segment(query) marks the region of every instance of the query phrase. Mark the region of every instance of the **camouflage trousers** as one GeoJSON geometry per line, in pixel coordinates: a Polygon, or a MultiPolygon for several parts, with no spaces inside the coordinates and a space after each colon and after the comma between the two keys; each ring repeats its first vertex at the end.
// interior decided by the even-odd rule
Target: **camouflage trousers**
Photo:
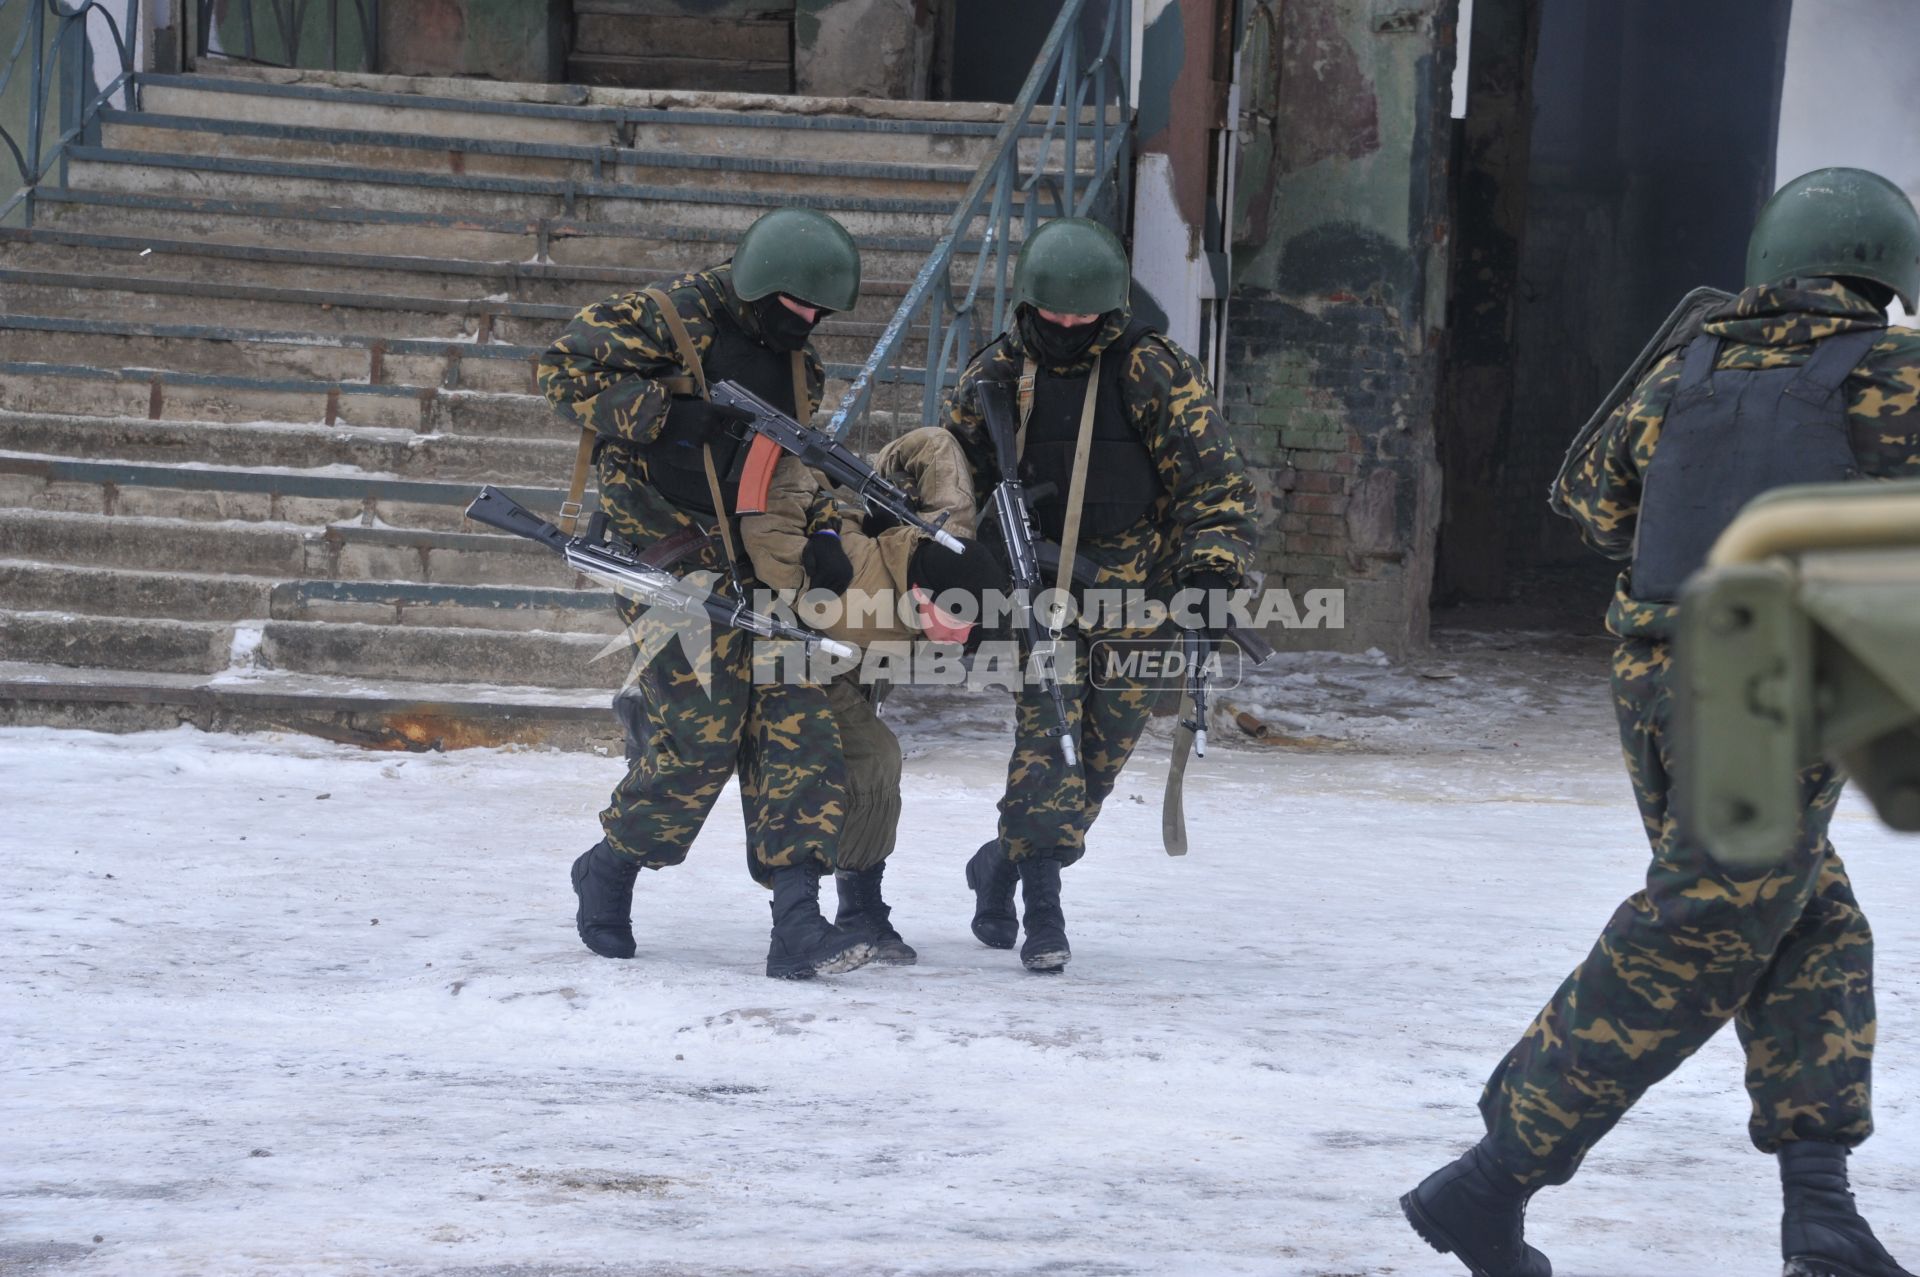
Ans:
{"type": "MultiPolygon", "coordinates": [[[[873,709],[869,692],[849,676],[838,679],[826,687],[827,701],[837,729],[844,759],[845,815],[834,860],[838,869],[861,870],[883,863],[895,848],[901,808],[902,753],[897,737],[873,709]]],[[[626,734],[626,758],[631,768],[645,759],[648,735],[649,704],[631,689],[615,698],[615,711],[626,734]]],[[[754,851],[749,847],[749,872],[755,869],[754,851]]]]}
{"type": "Polygon", "coordinates": [[[1828,766],[1811,768],[1800,777],[1804,813],[1793,853],[1772,871],[1738,876],[1721,868],[1702,848],[1678,837],[1669,809],[1672,715],[1669,645],[1651,638],[1623,639],[1613,663],[1613,689],[1627,763],[1653,854],[1645,887],[1620,905],[1587,958],[1571,973],[1485,1085],[1480,1105],[1496,1157],[1518,1179],[1535,1185],[1565,1183],[1584,1157],[1646,1090],[1668,1075],[1731,1019],[1745,1050],[1751,1139],[1765,1153],[1793,1140],[1820,1140],[1855,1146],[1870,1134],[1870,1063],[1875,1034],[1871,934],[1826,832],[1844,781],[1828,766]]]}
{"type": "MultiPolygon", "coordinates": [[[[848,766],[829,689],[814,684],[754,683],[754,635],[716,625],[708,638],[704,625],[655,614],[620,598],[620,610],[635,657],[614,709],[626,729],[628,769],[600,818],[606,841],[616,851],[655,869],[682,863],[717,797],[737,772],[745,825],[749,873],[765,884],[775,868],[809,864],[830,872],[838,863],[848,804],[848,766]]],[[[693,524],[689,517],[670,507],[614,459],[603,458],[600,468],[601,501],[617,536],[643,548],[693,524]]],[[[682,574],[721,572],[725,563],[711,541],[675,566],[682,574]]],[[[897,745],[888,740],[864,746],[868,761],[885,758],[884,744],[893,744],[897,780],[897,745]]]]}
{"type": "Polygon", "coordinates": [[[1063,759],[1058,738],[1045,734],[1057,721],[1051,697],[1037,687],[1023,687],[1015,696],[1015,742],[1009,763],[1007,785],[999,804],[999,838],[1013,862],[1034,856],[1053,858],[1068,866],[1084,856],[1086,836],[1133,751],[1149,719],[1159,688],[1136,679],[1102,678],[1097,686],[1086,676],[1090,654],[1086,639],[1075,644],[1072,668],[1061,667],[1069,727],[1077,746],[1078,764],[1070,767],[1063,759]]]}

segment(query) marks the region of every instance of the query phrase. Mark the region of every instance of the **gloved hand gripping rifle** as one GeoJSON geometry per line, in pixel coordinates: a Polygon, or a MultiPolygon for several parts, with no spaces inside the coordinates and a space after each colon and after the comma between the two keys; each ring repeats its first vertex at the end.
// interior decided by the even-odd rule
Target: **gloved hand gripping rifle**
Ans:
{"type": "Polygon", "coordinates": [[[852,490],[871,512],[883,512],[929,536],[954,553],[962,553],[963,544],[942,527],[947,515],[931,522],[921,514],[906,491],[877,473],[856,453],[826,433],[799,422],[734,381],[721,381],[709,388],[712,401],[750,414],[743,424],[755,434],[744,465],[736,509],[739,514],[764,513],[773,472],[783,451],[795,455],[806,465],[823,473],[834,483],[852,490]]]}

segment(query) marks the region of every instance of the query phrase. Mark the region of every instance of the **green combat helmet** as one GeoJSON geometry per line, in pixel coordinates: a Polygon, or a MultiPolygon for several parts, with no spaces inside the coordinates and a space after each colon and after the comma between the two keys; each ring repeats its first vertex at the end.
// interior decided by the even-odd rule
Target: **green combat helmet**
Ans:
{"type": "Polygon", "coordinates": [[[849,232],[831,217],[811,209],[779,208],[761,216],[744,233],[733,256],[732,283],[741,301],[754,301],[780,292],[808,304],[837,312],[851,311],[858,301],[861,279],[860,254],[849,232]]]}
{"type": "Polygon", "coordinates": [[[1920,585],[1920,481],[1793,485],[1764,494],[1748,504],[1717,542],[1706,565],[1684,589],[1676,653],[1678,707],[1675,808],[1685,837],[1699,839],[1723,866],[1758,871],[1778,864],[1793,848],[1802,799],[1796,772],[1825,758],[1841,766],[1892,828],[1920,833],[1920,585]]]}
{"type": "Polygon", "coordinates": [[[1784,185],[1763,207],[1750,238],[1745,279],[1749,287],[1793,277],[1852,277],[1873,280],[1893,290],[1910,313],[1920,309],[1920,215],[1904,192],[1885,178],[1860,168],[1832,167],[1811,172],[1784,185]]]}
{"type": "Polygon", "coordinates": [[[1124,248],[1111,230],[1090,219],[1070,218],[1045,222],[1027,238],[1017,259],[1011,300],[1016,307],[1024,302],[1058,314],[1102,314],[1127,304],[1130,286],[1130,268],[1124,248]]]}

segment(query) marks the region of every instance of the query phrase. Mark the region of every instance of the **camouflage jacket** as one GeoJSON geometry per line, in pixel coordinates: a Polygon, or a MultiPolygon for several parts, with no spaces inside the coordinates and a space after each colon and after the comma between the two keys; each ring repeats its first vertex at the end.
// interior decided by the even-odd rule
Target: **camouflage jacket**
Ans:
{"type": "MultiPolygon", "coordinates": [[[[1141,530],[1083,543],[1092,558],[1118,570],[1118,584],[1160,584],[1206,570],[1243,580],[1251,566],[1256,536],[1253,485],[1198,365],[1173,342],[1156,332],[1135,344],[1123,386],[1123,403],[1131,424],[1153,459],[1164,490],[1141,530]]],[[[984,501],[998,475],[978,402],[977,387],[983,379],[1017,380],[1027,351],[1016,326],[980,352],[964,370],[950,398],[945,426],[959,439],[973,471],[977,499],[984,501]]],[[[1096,340],[1077,364],[1042,370],[1064,376],[1085,376],[1095,356],[1119,338],[1132,320],[1129,308],[1109,313],[1096,340]]],[[[1091,482],[1098,482],[1098,452],[1092,459],[1091,482]]]]}
{"type": "MultiPolygon", "coordinates": [[[[641,547],[695,522],[693,517],[670,506],[648,486],[644,461],[638,449],[657,438],[672,393],[667,380],[687,375],[664,317],[642,291],[609,297],[582,310],[540,359],[539,380],[545,396],[562,417],[600,436],[596,467],[600,502],[618,536],[641,547]]],[[[682,276],[664,287],[682,319],[697,355],[704,361],[717,332],[708,293],[724,298],[730,314],[750,336],[758,333],[758,319],[732,293],[730,265],[682,276]]],[[[839,512],[823,489],[810,495],[801,506],[769,510],[765,518],[806,531],[835,526],[839,512]]],[[[825,368],[810,346],[805,350],[809,403],[802,406],[802,420],[811,415],[825,388],[825,368]]],[[[782,460],[783,467],[800,465],[791,457],[782,460]]]]}
{"type": "MultiPolygon", "coordinates": [[[[1793,367],[1806,361],[1816,340],[1853,330],[1886,329],[1846,383],[1853,451],[1861,476],[1875,478],[1920,476],[1920,330],[1886,327],[1883,313],[1833,280],[1812,279],[1751,288],[1708,319],[1704,332],[1724,339],[1716,369],[1793,367]]],[[[1611,558],[1626,560],[1632,557],[1643,478],[1657,448],[1663,422],[1681,374],[1684,349],[1658,361],[1596,435],[1582,461],[1568,471],[1559,491],[1587,544],[1611,558]]],[[[1607,616],[1608,629],[1617,636],[1665,638],[1672,634],[1677,606],[1633,600],[1623,571],[1607,616]]]]}
{"type": "MultiPolygon", "coordinates": [[[[540,360],[539,383],[556,411],[606,438],[628,444],[647,444],[656,437],[671,395],[663,379],[685,374],[671,334],[663,317],[641,291],[609,298],[584,308],[540,360]]],[[[749,335],[757,335],[759,325],[751,310],[733,295],[729,263],[684,276],[665,286],[686,327],[696,353],[704,360],[715,338],[715,319],[701,282],[725,299],[732,316],[749,335]]],[[[810,346],[806,352],[810,404],[801,416],[806,419],[824,391],[825,369],[810,346]]]]}

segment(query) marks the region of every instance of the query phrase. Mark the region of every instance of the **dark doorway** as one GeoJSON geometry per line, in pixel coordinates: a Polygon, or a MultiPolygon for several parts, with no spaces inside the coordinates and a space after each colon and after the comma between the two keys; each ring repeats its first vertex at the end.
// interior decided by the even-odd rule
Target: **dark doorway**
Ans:
{"type": "Polygon", "coordinates": [[[1439,428],[1447,487],[1436,601],[1501,600],[1528,586],[1596,591],[1596,615],[1612,572],[1582,549],[1571,527],[1547,513],[1544,495],[1574,432],[1672,306],[1693,286],[1739,287],[1751,220],[1771,191],[1791,0],[1477,0],[1472,92],[1456,177],[1457,229],[1448,375],[1439,428]],[[1491,126],[1476,113],[1505,111],[1491,126]]]}

